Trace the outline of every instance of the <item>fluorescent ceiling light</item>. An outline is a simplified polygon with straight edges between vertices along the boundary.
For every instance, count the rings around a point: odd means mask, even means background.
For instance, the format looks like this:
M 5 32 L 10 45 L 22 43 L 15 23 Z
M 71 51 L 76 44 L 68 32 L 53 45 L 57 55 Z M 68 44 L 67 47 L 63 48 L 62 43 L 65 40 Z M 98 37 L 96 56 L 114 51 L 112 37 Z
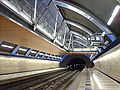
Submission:
M 31 51 L 31 53 L 35 53 L 34 54 L 38 52 L 35 51 Z
M 11 48 L 12 50 L 13 46 L 5 45 L 4 44 L 0 46 L 7 48 Z
M 26 53 L 27 49 L 19 48 L 20 51 L 25 51 Z
M 113 21 L 115 17 L 119 11 L 120 10 L 120 6 L 118 5 L 117 5 L 114 10 L 110 18 L 111 19 L 109 19 L 107 24 L 110 25 Z
M 39 55 L 44 55 L 44 53 L 39 53 Z

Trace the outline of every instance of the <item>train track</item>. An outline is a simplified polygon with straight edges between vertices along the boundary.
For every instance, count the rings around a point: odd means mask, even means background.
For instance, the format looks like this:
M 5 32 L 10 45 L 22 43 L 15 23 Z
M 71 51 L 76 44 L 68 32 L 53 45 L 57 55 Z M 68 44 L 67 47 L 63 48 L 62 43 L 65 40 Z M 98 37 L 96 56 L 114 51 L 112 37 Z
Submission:
M 36 85 L 29 87 L 23 90 L 56 90 L 60 89 L 60 87 L 68 81 L 71 77 L 75 75 L 78 71 L 69 71 L 56 77 L 46 81 L 42 83 L 40 83 Z
M 62 70 L 64 71 L 60 71 L 52 73 L 40 75 L 35 77 L 23 80 L 21 80 L 14 82 L 2 85 L 0 85 L 0 90 L 57 90 L 61 89 L 61 87 L 65 85 L 68 81 L 78 73 L 78 70 L 73 70 L 75 71 L 71 70 Z

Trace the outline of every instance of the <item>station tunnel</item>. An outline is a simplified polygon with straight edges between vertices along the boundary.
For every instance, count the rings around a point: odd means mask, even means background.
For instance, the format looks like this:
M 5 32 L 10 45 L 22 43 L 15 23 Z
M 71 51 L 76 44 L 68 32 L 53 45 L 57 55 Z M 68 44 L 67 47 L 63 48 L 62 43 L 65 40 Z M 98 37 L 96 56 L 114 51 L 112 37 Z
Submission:
M 78 66 L 78 70 L 81 66 L 81 68 L 88 67 L 86 68 L 90 68 L 94 67 L 94 63 L 92 62 L 90 62 L 89 58 L 84 55 L 70 55 L 68 56 L 67 54 L 65 57 L 64 55 L 64 59 L 61 63 L 60 61 L 60 67 L 72 66 L 73 68 L 75 65 L 76 69 Z
M 0 0 L 0 90 L 120 90 L 120 29 L 120 0 Z

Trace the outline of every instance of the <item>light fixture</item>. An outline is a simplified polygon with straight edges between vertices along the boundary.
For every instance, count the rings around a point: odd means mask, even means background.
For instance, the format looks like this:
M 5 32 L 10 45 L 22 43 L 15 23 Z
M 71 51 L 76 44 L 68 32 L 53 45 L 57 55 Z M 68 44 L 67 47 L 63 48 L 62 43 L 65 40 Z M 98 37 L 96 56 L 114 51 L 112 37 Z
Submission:
M 31 53 L 35 53 L 34 54 L 38 52 L 35 51 L 31 51 Z
M 19 48 L 20 51 L 25 51 L 26 53 L 27 49 Z
M 0 46 L 7 48 L 11 48 L 12 50 L 13 46 L 11 46 L 3 44 L 3 45 Z
M 118 5 L 117 5 L 114 10 L 110 18 L 107 23 L 108 25 L 112 25 L 111 24 L 116 16 L 120 9 L 120 6 Z

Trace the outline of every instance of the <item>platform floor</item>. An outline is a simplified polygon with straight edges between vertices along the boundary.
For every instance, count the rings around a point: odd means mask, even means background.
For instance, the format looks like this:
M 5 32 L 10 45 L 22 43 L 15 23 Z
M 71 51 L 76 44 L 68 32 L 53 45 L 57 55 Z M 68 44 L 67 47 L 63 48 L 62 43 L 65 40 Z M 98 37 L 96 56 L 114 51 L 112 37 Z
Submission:
M 77 77 L 72 84 L 73 85 L 71 85 L 66 89 L 69 90 L 120 90 L 120 84 L 114 81 L 110 78 L 99 71 L 94 69 L 93 71 L 93 69 L 89 69 L 85 68 Z

